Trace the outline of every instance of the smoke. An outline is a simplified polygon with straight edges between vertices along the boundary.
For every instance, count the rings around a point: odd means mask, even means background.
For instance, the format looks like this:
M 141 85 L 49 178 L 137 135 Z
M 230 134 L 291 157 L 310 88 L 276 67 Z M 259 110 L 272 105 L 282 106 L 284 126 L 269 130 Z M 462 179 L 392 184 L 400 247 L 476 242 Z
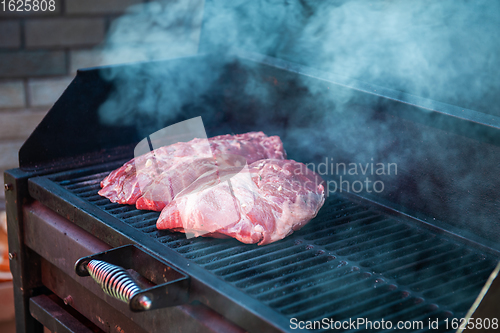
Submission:
M 291 51 L 285 50 L 303 63 L 348 77 L 439 101 L 491 113 L 490 106 L 481 101 L 499 100 L 495 92 L 499 85 L 498 76 L 494 75 L 499 59 L 499 48 L 494 31 L 498 31 L 500 24 L 499 12 L 500 4 L 489 1 L 402 1 L 393 0 L 372 2 L 374 1 L 346 1 L 337 7 L 323 2 L 308 19 L 303 31 L 294 46 Z
M 196 54 L 198 48 L 199 36 L 203 10 L 203 1 L 197 0 L 187 0 L 172 2 L 157 1 L 130 7 L 125 15 L 118 18 L 112 22 L 105 42 L 101 49 L 105 63 L 128 63 L 136 61 L 149 61 L 174 58 Z
M 500 28 L 499 3 L 488 1 L 412 1 L 390 0 L 373 2 L 364 0 L 323 2 L 266 0 L 249 1 L 209 1 L 206 7 L 202 0 L 153 2 L 131 7 L 127 14 L 114 21 L 102 50 L 105 63 L 116 63 L 168 59 L 197 54 L 202 22 L 207 33 L 202 38 L 213 47 L 209 51 L 236 48 L 268 55 L 319 69 L 345 77 L 487 113 L 499 114 L 497 89 L 500 85 L 498 76 L 494 74 L 500 55 L 494 32 Z M 166 105 L 162 97 L 167 94 L 175 109 L 203 94 L 223 68 L 220 63 L 212 64 L 202 62 L 193 66 L 169 69 L 168 73 L 143 73 L 147 78 L 158 77 L 164 81 L 156 84 L 149 80 L 147 89 L 140 90 L 154 92 L 142 99 L 156 100 Z M 106 73 L 108 80 L 136 81 L 141 86 L 141 74 L 132 73 L 133 78 L 119 70 Z M 259 96 L 267 94 L 260 83 L 253 84 L 251 80 L 247 83 L 251 92 Z M 137 101 L 137 89 L 131 89 L 131 100 Z M 116 121 L 118 117 L 112 114 L 107 122 Z M 218 60 L 228 63 L 234 60 L 230 57 Z M 126 112 L 122 118 L 130 118 Z
M 130 7 L 125 15 L 113 21 L 105 42 L 99 49 L 104 64 L 138 63 L 136 66 L 112 66 L 101 71 L 101 76 L 106 80 L 112 82 L 114 89 L 109 97 L 100 107 L 99 116 L 102 123 L 117 126 L 136 126 L 139 133 L 143 137 L 163 127 L 160 126 L 178 117 L 184 107 L 205 91 L 218 74 L 213 69 L 217 62 L 208 63 L 199 61 L 192 61 L 187 64 L 183 60 L 173 61 L 165 66 L 155 66 L 155 61 L 193 56 L 197 53 L 203 9 L 203 1 L 197 0 L 170 2 L 157 1 Z M 187 115 L 183 119 L 193 118 Z

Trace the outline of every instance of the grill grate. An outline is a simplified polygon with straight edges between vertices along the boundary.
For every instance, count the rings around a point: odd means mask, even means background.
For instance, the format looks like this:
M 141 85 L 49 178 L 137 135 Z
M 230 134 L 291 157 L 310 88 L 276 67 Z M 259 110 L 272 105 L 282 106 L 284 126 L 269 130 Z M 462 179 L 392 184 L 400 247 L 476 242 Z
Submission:
M 445 320 L 464 316 L 478 294 L 498 260 L 494 255 L 485 253 L 445 235 L 432 232 L 338 196 L 330 196 L 316 218 L 299 231 L 281 241 L 264 246 L 246 245 L 232 239 L 220 239 L 202 238 L 186 239 L 184 234 L 157 230 L 155 225 L 159 212 L 138 211 L 135 207 L 115 204 L 97 194 L 100 182 L 110 171 L 91 174 L 76 173 L 50 177 L 54 182 L 170 248 L 286 316 L 298 320 L 309 321 L 331 318 L 336 321 L 343 321 L 352 318 L 365 318 L 372 321 L 384 319 L 395 324 L 399 321 L 420 321 L 425 325 L 418 332 L 452 331 L 447 329 Z M 428 318 L 439 318 L 439 330 L 428 328 Z

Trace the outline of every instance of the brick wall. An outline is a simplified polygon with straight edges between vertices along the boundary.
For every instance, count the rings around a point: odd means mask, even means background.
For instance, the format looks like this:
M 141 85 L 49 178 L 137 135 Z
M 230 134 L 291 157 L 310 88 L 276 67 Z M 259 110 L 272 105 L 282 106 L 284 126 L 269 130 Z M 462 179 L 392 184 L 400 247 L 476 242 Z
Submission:
M 129 6 L 136 5 L 151 6 L 153 1 L 149 0 L 56 0 L 56 10 L 52 12 L 5 12 L 0 10 L 0 171 L 3 179 L 3 171 L 17 166 L 17 152 L 22 144 L 74 77 L 76 69 L 115 63 L 108 57 L 104 57 L 102 51 L 106 46 L 106 37 L 114 22 L 124 15 Z M 203 0 L 188 0 L 183 2 L 193 12 L 192 32 L 200 28 Z M 134 60 L 133 53 L 121 53 L 129 56 L 121 57 L 116 62 L 126 62 L 144 59 L 136 55 Z M 181 1 L 169 0 L 157 0 L 161 6 L 178 6 Z M 0 210 L 3 204 L 4 192 L 0 189 Z M 196 39 L 196 33 L 189 36 L 177 36 L 181 38 Z M 173 54 L 170 56 L 179 56 L 185 54 Z M 194 54 L 196 49 L 191 48 Z

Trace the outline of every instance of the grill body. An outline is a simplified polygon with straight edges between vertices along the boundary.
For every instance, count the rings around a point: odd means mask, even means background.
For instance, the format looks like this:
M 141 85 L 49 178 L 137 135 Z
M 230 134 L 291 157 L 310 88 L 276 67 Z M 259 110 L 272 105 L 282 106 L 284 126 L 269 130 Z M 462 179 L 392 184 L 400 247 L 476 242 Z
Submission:
M 438 163 L 424 158 L 410 168 L 402 169 L 399 177 L 388 181 L 388 190 L 382 194 L 362 197 L 348 193 L 331 193 L 317 217 L 301 230 L 283 240 L 266 246 L 246 245 L 233 240 L 204 238 L 186 239 L 183 234 L 156 230 L 155 223 L 159 213 L 140 211 L 133 207 L 114 204 L 97 195 L 100 180 L 132 156 L 134 143 L 140 140 L 141 130 L 132 126 L 110 126 L 99 121 L 99 105 L 116 91 L 112 83 L 102 81 L 97 69 L 81 72 L 20 152 L 21 168 L 6 173 L 6 181 L 12 185 L 7 197 L 10 249 L 17 254 L 11 265 L 16 287 L 16 314 L 20 331 L 40 330 L 40 323 L 71 327 L 74 332 L 80 327 L 113 332 L 143 331 L 292 332 L 291 321 L 319 321 L 326 317 L 338 322 L 360 317 L 373 321 L 381 320 L 421 322 L 425 325 L 414 331 L 437 331 L 428 327 L 429 318 L 438 321 L 439 331 L 453 331 L 447 322 L 465 316 L 500 258 L 495 238 L 499 227 L 494 224 L 496 199 L 484 201 L 483 210 L 487 212 L 466 228 L 453 203 L 462 188 L 450 181 L 456 174 L 451 170 L 442 170 L 441 178 L 428 182 Z M 412 135 L 440 138 L 450 147 L 491 152 L 490 165 L 497 160 L 495 127 L 454 117 L 455 108 L 448 106 L 447 112 L 433 110 L 428 118 L 419 118 L 425 108 L 398 97 L 368 93 L 373 87 L 329 80 L 320 73 L 269 58 L 257 59 L 251 54 L 223 67 L 222 73 L 197 101 L 178 116 L 155 125 L 160 127 L 197 115 L 204 117 L 209 135 L 257 130 L 282 136 L 290 158 L 319 163 L 325 155 L 347 160 L 356 157 L 333 144 L 339 136 L 325 132 L 321 138 L 313 135 L 325 118 L 314 115 L 302 117 L 314 90 L 335 88 L 335 95 L 322 95 L 324 108 L 349 105 L 352 114 L 344 114 L 346 122 L 368 113 L 374 127 L 384 125 L 394 143 L 389 149 L 381 147 L 375 152 L 379 157 L 398 156 L 415 144 Z M 126 305 L 109 297 L 91 280 L 76 276 L 72 267 L 78 258 L 127 244 L 134 244 L 188 275 L 191 279 L 189 302 L 185 305 L 131 315 Z M 476 187 L 470 188 L 469 202 L 478 202 L 497 184 L 484 185 L 489 176 L 481 165 L 470 165 Z M 256 79 L 273 95 L 268 104 L 245 92 L 245 87 Z M 158 64 L 131 66 L 140 72 L 146 66 L 171 66 L 208 61 L 205 56 Z M 420 157 L 433 157 L 427 141 L 414 149 Z M 479 219 L 489 221 L 490 233 L 476 227 Z M 74 107 L 74 119 L 66 121 L 63 115 L 67 107 Z M 68 314 L 59 318 L 45 309 L 55 307 Z M 421 182 L 426 184 L 426 192 L 414 185 Z M 451 124 L 454 131 L 443 132 L 442 128 Z M 355 135 L 357 129 L 353 128 L 342 136 Z M 436 196 L 441 198 L 440 206 L 434 204 Z M 62 129 L 56 134 L 50 129 L 55 127 Z M 396 130 L 404 124 L 406 131 Z

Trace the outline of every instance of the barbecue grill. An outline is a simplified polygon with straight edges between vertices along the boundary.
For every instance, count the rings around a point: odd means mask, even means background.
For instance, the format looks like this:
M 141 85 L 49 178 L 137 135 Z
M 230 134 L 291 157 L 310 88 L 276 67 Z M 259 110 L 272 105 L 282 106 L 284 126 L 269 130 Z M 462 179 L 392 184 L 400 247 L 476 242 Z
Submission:
M 8 171 L 5 177 L 11 265 L 15 286 L 17 327 L 20 332 L 40 331 L 43 325 L 53 331 L 104 332 L 273 332 L 308 331 L 295 323 L 327 319 L 340 324 L 361 318 L 374 322 L 410 323 L 412 331 L 454 331 L 453 319 L 466 317 L 469 310 L 483 300 L 474 317 L 494 319 L 500 315 L 490 304 L 498 291 L 498 280 L 487 282 L 500 258 L 498 214 L 498 180 L 500 118 L 345 78 L 281 59 L 238 49 L 214 56 L 221 49 L 204 46 L 199 55 L 179 59 L 81 70 L 19 152 L 20 168 Z M 290 159 L 317 164 L 330 161 L 358 162 L 360 151 L 387 162 L 411 160 L 401 164 L 396 177 L 383 178 L 386 190 L 379 192 L 332 191 L 315 219 L 287 238 L 265 246 L 247 245 L 232 239 L 186 238 L 185 234 L 156 229 L 157 212 L 141 211 L 132 206 L 115 204 L 97 194 L 103 177 L 133 157 L 134 147 L 145 136 L 167 126 L 201 115 L 209 136 L 260 130 L 269 135 L 280 135 Z M 98 258 L 123 267 L 145 291 L 147 302 L 137 308 L 105 293 L 92 278 L 80 276 L 76 262 Z M 149 73 L 163 73 L 162 81 L 177 80 L 184 68 L 192 68 L 205 79 L 195 87 L 204 87 L 179 108 L 157 103 L 158 113 L 151 113 L 144 102 L 146 89 L 162 89 Z M 375 142 L 381 132 L 390 145 L 368 146 L 355 152 L 344 149 L 338 138 L 360 139 L 360 130 Z M 139 91 L 136 104 L 127 109 L 127 121 L 117 120 L 109 103 L 115 106 L 132 91 L 130 86 Z M 449 151 L 457 151 L 453 166 L 444 169 L 433 148 L 438 141 Z M 473 163 L 466 157 L 471 151 L 487 157 L 484 163 Z M 459 163 L 466 167 L 468 178 L 460 182 L 456 178 Z M 266 92 L 266 99 L 248 89 L 249 84 Z M 348 128 L 341 124 L 359 119 L 370 120 Z M 339 331 L 366 330 L 370 328 L 342 326 Z M 325 181 L 339 180 L 336 175 L 326 174 Z M 372 331 L 393 331 L 395 327 L 382 329 L 375 326 Z M 201 39 L 207 41 L 210 30 L 205 29 Z M 343 174 L 352 183 L 358 176 Z M 202 75 L 208 69 L 217 75 Z

